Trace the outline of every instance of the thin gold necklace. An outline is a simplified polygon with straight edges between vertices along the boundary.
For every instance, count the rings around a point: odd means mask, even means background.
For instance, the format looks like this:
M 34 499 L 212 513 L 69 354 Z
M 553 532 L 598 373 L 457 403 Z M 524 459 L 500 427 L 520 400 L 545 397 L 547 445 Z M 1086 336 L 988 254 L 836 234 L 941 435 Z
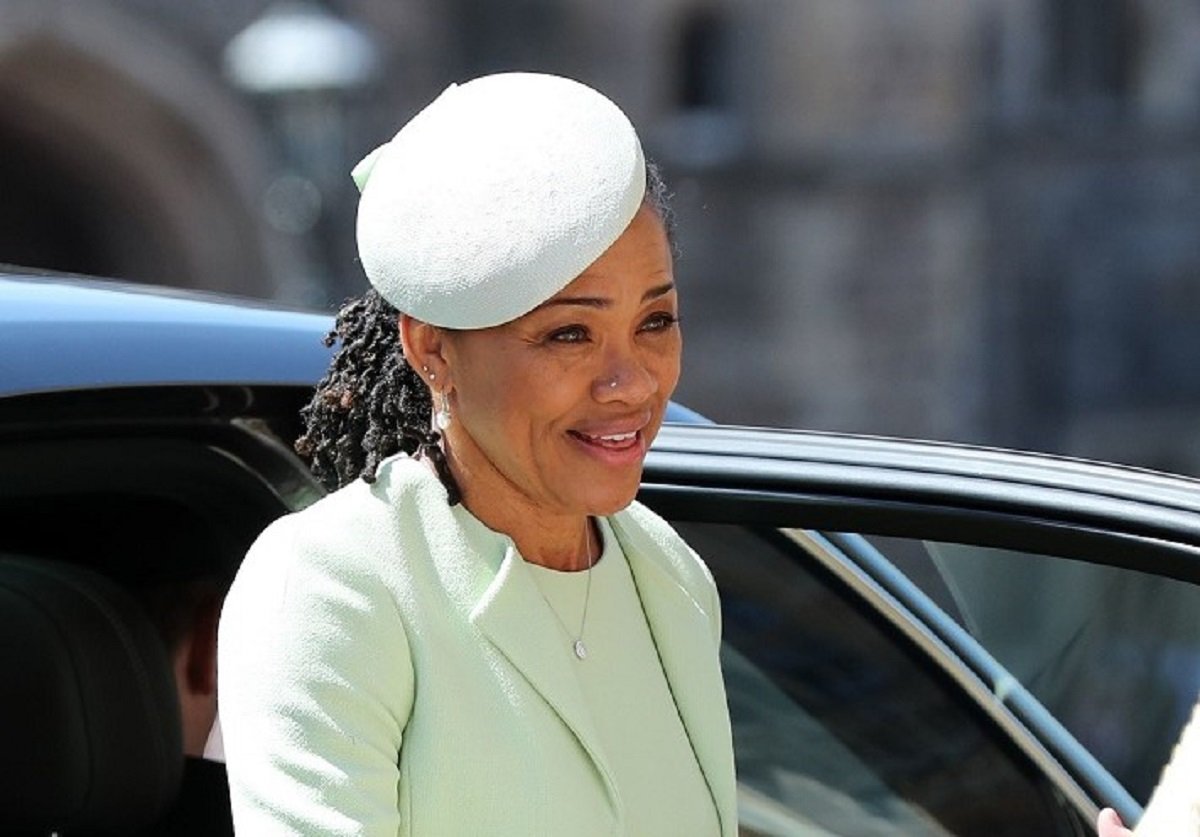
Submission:
M 586 521 L 585 538 L 588 559 L 584 603 L 578 632 L 574 636 L 556 609 L 539 587 L 539 591 L 551 612 L 560 625 L 571 640 L 571 647 L 576 658 L 582 661 L 588 657 L 588 650 L 583 638 L 590 599 L 590 594 L 592 571 L 596 561 L 592 544 L 592 525 L 590 519 Z

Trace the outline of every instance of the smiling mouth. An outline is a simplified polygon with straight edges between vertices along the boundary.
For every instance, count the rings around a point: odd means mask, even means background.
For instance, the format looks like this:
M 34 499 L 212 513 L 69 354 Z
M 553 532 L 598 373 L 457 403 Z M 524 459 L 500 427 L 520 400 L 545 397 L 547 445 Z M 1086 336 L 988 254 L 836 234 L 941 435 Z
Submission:
M 587 444 L 610 450 L 626 450 L 639 444 L 640 431 L 632 431 L 624 433 L 605 435 L 591 435 L 576 431 L 569 431 L 569 434 Z

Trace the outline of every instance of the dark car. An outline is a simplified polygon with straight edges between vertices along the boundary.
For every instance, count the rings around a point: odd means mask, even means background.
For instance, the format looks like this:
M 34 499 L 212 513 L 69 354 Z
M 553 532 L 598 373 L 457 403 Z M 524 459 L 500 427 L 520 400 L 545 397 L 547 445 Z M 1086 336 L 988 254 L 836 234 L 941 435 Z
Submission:
M 1091 833 L 1098 806 L 1111 805 L 1134 822 L 1200 688 L 1200 484 L 1183 478 L 1033 455 L 927 443 L 711 425 L 675 405 L 648 459 L 641 498 L 674 523 L 712 568 L 723 598 L 723 660 L 734 727 L 742 834 L 1073 835 Z M 125 590 L 205 564 L 231 570 L 266 523 L 321 496 L 321 489 L 292 449 L 300 409 L 328 363 L 330 317 L 205 296 L 10 271 L 0 277 L 0 655 L 10 666 L 1 694 L 0 746 L 14 775 L 0 792 L 0 832 L 135 832 L 170 808 L 178 783 L 178 719 L 161 706 L 169 674 L 131 653 L 135 636 L 100 642 L 102 626 L 126 622 L 101 587 Z

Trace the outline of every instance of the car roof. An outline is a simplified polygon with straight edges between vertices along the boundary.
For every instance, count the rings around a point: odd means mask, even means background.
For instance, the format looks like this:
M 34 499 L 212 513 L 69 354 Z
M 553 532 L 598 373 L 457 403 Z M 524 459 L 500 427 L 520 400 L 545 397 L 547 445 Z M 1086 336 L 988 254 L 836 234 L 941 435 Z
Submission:
M 260 385 L 274 384 L 312 386 L 327 367 L 331 353 L 321 340 L 333 325 L 332 315 L 283 308 L 251 300 L 54 274 L 39 275 L 0 269 L 0 396 L 81 388 L 208 383 Z
M 0 266 L 0 396 L 94 388 L 189 384 L 313 386 L 327 368 L 333 351 L 322 342 L 333 326 L 332 314 L 284 308 L 277 303 L 213 294 Z M 693 423 L 706 421 L 698 414 L 672 401 L 667 410 L 667 421 Z

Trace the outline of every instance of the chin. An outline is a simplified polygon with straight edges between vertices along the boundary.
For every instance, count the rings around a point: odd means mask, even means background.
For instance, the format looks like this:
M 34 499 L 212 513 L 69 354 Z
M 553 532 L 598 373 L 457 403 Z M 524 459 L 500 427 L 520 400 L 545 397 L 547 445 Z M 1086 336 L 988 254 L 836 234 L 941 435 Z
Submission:
M 585 502 L 588 514 L 596 516 L 609 516 L 624 509 L 632 503 L 636 496 L 640 481 L 629 488 L 614 489 L 601 496 L 591 495 Z

